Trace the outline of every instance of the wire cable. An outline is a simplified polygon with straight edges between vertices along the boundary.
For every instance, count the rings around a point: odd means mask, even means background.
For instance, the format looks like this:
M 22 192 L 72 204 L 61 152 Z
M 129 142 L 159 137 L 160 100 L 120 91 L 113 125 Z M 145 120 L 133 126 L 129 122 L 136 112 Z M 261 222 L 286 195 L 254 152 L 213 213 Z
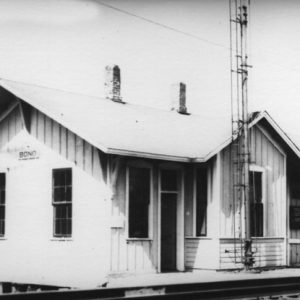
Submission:
M 97 1 L 97 3 L 101 5 L 114 10 L 128 15 L 144 21 L 152 24 L 172 31 L 192 38 L 211 45 L 229 50 L 229 47 L 228 47 L 224 45 L 198 36 L 193 34 L 176 28 L 159 22 L 153 20 L 133 13 L 128 11 L 111 5 L 103 2 L 101 1 Z

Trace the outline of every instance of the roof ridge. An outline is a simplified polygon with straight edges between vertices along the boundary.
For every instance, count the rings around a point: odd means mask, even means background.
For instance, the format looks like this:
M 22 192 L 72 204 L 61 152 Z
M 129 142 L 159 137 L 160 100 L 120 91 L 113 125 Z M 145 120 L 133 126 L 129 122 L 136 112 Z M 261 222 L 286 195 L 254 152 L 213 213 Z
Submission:
M 9 82 L 7 83 L 11 82 L 15 84 L 19 84 L 23 85 L 28 86 L 44 89 L 60 92 L 66 93 L 74 95 L 82 96 L 103 101 L 107 101 L 108 100 L 106 97 L 102 96 L 91 95 L 83 93 L 67 90 L 48 86 L 44 85 L 26 82 L 25 81 L 15 80 L 0 76 L 0 81 Z M 203 118 L 205 116 L 195 113 L 190 113 L 187 115 L 183 115 L 175 111 L 170 110 L 157 107 L 138 103 L 126 102 L 126 101 L 121 105 L 126 105 L 144 108 L 171 114 L 178 116 L 189 117 L 189 118 L 194 117 L 199 118 L 199 117 Z

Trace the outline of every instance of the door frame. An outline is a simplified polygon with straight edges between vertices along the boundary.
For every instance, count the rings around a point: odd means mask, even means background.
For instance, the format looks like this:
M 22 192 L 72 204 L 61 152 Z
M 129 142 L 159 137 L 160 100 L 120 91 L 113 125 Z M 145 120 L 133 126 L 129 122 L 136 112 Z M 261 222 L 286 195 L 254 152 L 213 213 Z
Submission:
M 159 165 L 158 176 L 158 272 L 161 272 L 161 171 L 166 169 L 171 170 L 177 171 L 179 176 L 178 189 L 177 205 L 176 212 L 177 210 L 176 217 L 177 217 L 176 222 L 176 267 L 177 271 L 185 271 L 184 262 L 184 168 L 180 165 L 176 163 L 164 163 Z

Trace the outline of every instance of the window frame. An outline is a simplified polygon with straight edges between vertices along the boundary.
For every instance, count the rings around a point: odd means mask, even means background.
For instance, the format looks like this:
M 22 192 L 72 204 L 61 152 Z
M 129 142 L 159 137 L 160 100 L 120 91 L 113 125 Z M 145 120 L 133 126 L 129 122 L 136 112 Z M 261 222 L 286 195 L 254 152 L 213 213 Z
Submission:
M 150 163 L 143 161 L 131 161 L 127 163 L 126 168 L 126 225 L 125 223 L 126 228 L 125 233 L 126 231 L 126 240 L 153 240 L 153 167 Z M 130 168 L 139 168 L 144 169 L 142 168 L 149 169 L 150 171 L 150 183 L 149 187 L 150 193 L 149 197 L 148 216 L 148 237 L 130 237 L 129 234 L 129 200 L 130 202 L 129 195 L 129 184 Z
M 250 164 L 249 167 L 249 196 L 250 196 L 250 172 L 254 172 L 261 173 L 261 181 L 262 191 L 262 198 L 261 202 L 263 205 L 263 235 L 261 236 L 252 236 L 251 234 L 251 238 L 263 238 L 267 236 L 266 233 L 266 219 L 267 215 L 266 198 L 266 170 L 264 167 L 253 164 Z M 250 228 L 252 225 L 253 224 L 250 224 Z M 250 201 L 250 197 L 249 197 L 249 201 Z M 251 207 L 251 202 L 250 205 Z
M 161 227 L 162 225 L 161 220 L 161 216 L 162 194 L 166 193 L 175 194 L 177 195 L 176 206 L 176 230 L 177 234 L 176 239 L 176 269 L 179 271 L 184 271 L 184 260 L 185 228 L 185 166 L 180 163 L 174 162 L 163 162 L 158 165 L 158 218 L 157 222 L 158 226 L 158 247 L 157 251 L 158 255 L 158 271 L 161 272 Z M 162 173 L 164 170 L 177 172 L 177 190 L 162 190 Z
M 208 198 L 209 174 L 209 170 L 208 166 L 198 166 L 194 168 L 193 177 L 193 236 L 197 238 L 207 238 L 208 236 Z M 197 235 L 197 173 L 199 169 L 205 169 L 206 171 L 206 206 L 205 225 L 205 234 L 201 235 Z
M 61 239 L 67 239 L 72 238 L 73 230 L 73 169 L 70 167 L 66 167 L 62 168 L 53 168 L 52 171 L 52 197 L 53 217 L 53 232 L 52 234 L 54 238 Z M 54 175 L 56 172 L 63 171 L 67 171 L 65 170 L 70 170 L 71 182 L 70 186 L 71 188 L 71 201 L 59 201 L 55 202 L 54 199 L 54 192 L 55 188 L 54 181 Z M 56 233 L 56 208 L 60 206 L 71 206 L 71 216 L 70 221 L 71 219 L 71 225 L 70 234 L 66 233 L 62 233 L 60 234 Z
M 4 225 L 3 232 L 2 234 L 0 230 L 0 238 L 3 239 L 6 235 L 6 200 L 7 196 L 6 198 L 7 192 L 7 177 L 6 172 L 0 172 L 0 174 L 3 174 L 4 176 L 4 190 L 5 192 L 4 203 L 0 203 L 0 207 L 4 207 L 4 219 L 2 220 Z M 0 192 L 2 191 L 0 187 Z

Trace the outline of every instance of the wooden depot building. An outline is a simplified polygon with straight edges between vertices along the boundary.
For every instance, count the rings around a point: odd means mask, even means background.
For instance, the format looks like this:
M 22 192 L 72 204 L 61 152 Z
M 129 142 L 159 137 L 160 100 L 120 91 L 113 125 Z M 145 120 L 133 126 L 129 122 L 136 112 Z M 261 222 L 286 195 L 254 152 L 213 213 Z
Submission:
M 87 285 L 100 287 L 112 274 L 176 271 L 199 269 L 233 269 L 242 267 L 239 255 L 242 226 L 243 208 L 233 201 L 233 162 L 231 158 L 231 131 L 228 125 L 214 127 L 214 116 L 203 117 L 187 113 L 185 102 L 185 84 L 175 85 L 176 97 L 170 112 L 123 102 L 120 92 L 120 71 L 117 66 L 107 67 L 106 97 L 92 97 L 0 79 L 0 257 L 0 282 L 14 282 L 69 286 Z M 251 200 L 251 230 L 253 238 L 254 267 L 278 267 L 300 265 L 300 151 L 266 111 L 251 115 L 249 121 L 251 145 L 250 180 Z

